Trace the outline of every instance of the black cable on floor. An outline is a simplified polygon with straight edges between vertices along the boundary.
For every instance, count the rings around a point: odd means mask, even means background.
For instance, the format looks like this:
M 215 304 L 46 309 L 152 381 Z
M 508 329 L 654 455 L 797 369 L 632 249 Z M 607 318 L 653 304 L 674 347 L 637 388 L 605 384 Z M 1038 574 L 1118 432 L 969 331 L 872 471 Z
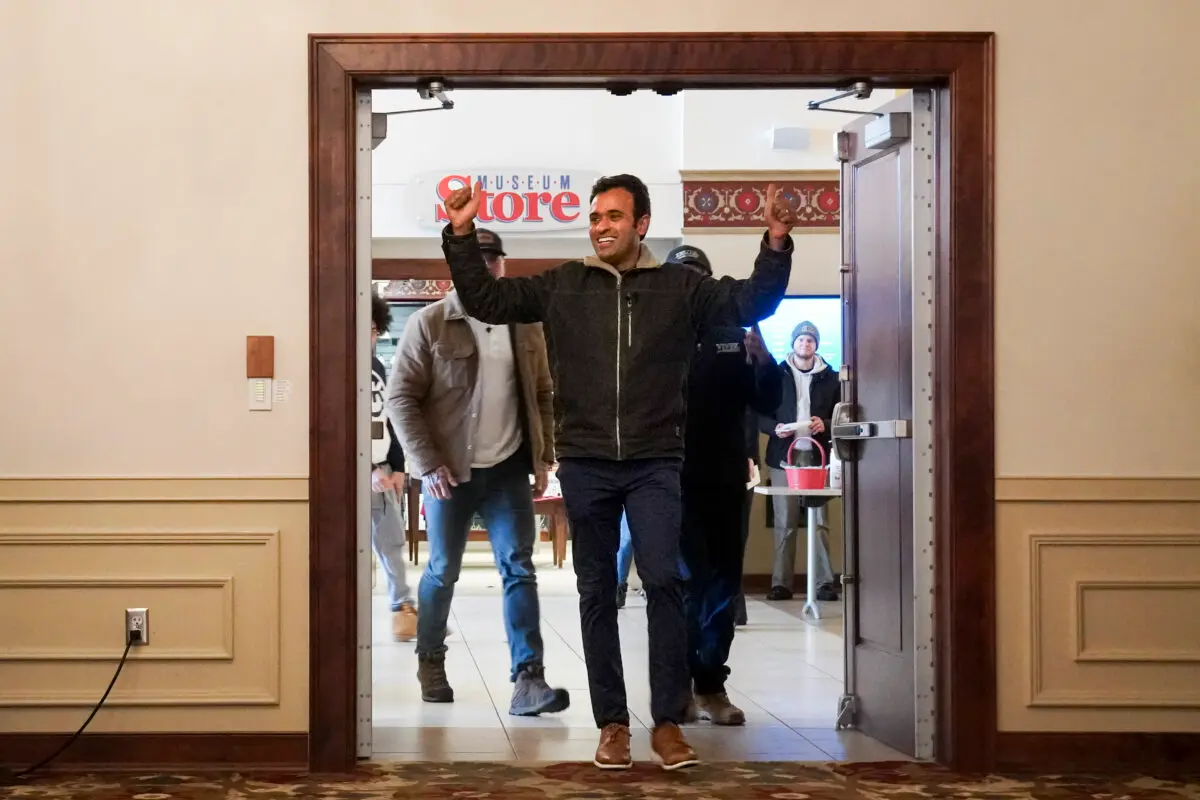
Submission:
M 85 730 L 104 704 L 115 685 L 127 660 L 128 655 L 135 640 L 131 635 L 127 640 L 126 646 L 113 676 L 105 692 L 81 726 L 70 738 L 53 753 L 32 766 L 10 776 L 5 772 L 3 776 L 4 782 L 12 782 L 23 779 L 51 763 L 69 748 Z

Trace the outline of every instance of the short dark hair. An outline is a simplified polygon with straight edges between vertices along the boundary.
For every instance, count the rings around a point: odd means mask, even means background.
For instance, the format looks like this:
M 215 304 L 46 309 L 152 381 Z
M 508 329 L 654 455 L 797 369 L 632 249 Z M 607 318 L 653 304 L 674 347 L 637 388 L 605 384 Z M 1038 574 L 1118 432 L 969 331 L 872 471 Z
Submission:
M 621 174 L 614 176 L 605 176 L 596 181 L 591 190 L 589 202 L 593 201 L 600 194 L 615 189 L 623 189 L 629 192 L 633 198 L 635 223 L 651 213 L 650 195 L 647 187 L 641 179 L 629 174 Z
M 377 333 L 382 334 L 389 330 L 391 322 L 391 311 L 390 304 L 375 291 L 372 291 L 372 323 Z

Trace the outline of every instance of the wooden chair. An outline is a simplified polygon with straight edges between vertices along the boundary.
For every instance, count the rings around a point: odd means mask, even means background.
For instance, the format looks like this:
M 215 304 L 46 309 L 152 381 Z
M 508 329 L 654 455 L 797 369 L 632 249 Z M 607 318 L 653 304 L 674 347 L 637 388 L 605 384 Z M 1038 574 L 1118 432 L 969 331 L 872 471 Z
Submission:
M 564 566 L 567 553 L 567 541 L 569 533 L 569 528 L 562 496 L 539 498 L 534 503 L 535 512 L 544 516 L 547 522 L 546 530 L 542 531 L 542 540 L 552 542 L 553 564 L 560 569 Z
M 567 552 L 567 542 L 569 531 L 562 497 L 551 497 L 534 501 L 535 514 L 543 516 L 546 520 L 546 529 L 540 531 L 540 540 L 552 543 L 553 564 L 560 569 L 564 566 Z M 427 541 L 427 535 L 420 525 L 420 509 L 421 481 L 409 477 L 406 489 L 406 536 L 408 541 L 410 562 L 414 565 L 419 564 L 419 546 L 421 541 Z M 468 541 L 488 541 L 487 530 L 476 529 L 469 532 Z

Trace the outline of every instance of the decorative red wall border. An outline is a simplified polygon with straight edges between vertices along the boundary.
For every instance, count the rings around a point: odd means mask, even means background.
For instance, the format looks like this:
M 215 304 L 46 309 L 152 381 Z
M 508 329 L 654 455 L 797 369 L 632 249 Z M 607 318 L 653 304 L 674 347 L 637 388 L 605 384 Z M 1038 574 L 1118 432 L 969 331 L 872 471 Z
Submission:
M 683 226 L 685 231 L 753 232 L 762 228 L 768 186 L 773 183 L 783 192 L 784 198 L 800 213 L 796 230 L 802 233 L 835 233 L 839 230 L 841 208 L 840 179 L 837 171 L 815 173 L 782 173 L 775 177 L 759 174 L 740 176 L 735 175 L 689 176 L 685 174 L 682 181 L 683 203 Z
M 380 295 L 386 299 L 392 300 L 415 301 L 435 301 L 444 298 L 454 286 L 451 280 L 434 280 L 410 278 L 404 279 L 390 280 L 380 291 Z

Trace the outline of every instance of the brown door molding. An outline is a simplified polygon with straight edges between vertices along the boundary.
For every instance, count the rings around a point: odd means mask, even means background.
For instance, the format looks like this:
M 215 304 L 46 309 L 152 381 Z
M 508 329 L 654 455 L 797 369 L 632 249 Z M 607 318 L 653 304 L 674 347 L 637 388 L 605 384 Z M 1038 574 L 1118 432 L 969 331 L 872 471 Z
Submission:
M 879 86 L 940 88 L 947 110 L 948 149 L 954 172 L 943 170 L 938 283 L 935 420 L 938 507 L 935 520 L 937 549 L 938 761 L 966 770 L 990 769 L 996 754 L 993 288 L 993 144 L 994 112 L 993 35 L 988 33 L 663 33 L 655 34 L 348 36 L 310 36 L 311 247 L 310 378 L 310 767 L 317 772 L 344 772 L 355 766 L 356 586 L 355 336 L 354 327 L 355 208 L 353 103 L 355 89 L 412 84 L 420 78 L 439 77 L 460 88 L 600 87 L 616 83 L 642 88 L 840 87 L 867 76 Z

